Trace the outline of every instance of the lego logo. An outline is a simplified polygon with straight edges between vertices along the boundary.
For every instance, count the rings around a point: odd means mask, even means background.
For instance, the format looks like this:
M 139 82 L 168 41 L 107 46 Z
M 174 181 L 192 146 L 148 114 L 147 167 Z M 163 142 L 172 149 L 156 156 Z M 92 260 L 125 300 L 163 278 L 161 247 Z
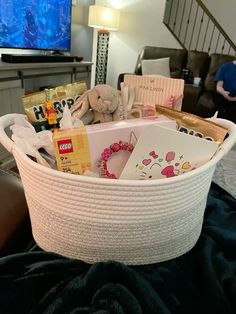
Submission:
M 73 148 L 72 147 L 71 143 L 67 143 L 69 144 L 63 144 L 59 145 L 59 150 L 65 150 Z
M 64 140 L 58 141 L 58 149 L 60 154 L 73 152 L 73 148 L 72 143 L 70 139 L 66 140 Z

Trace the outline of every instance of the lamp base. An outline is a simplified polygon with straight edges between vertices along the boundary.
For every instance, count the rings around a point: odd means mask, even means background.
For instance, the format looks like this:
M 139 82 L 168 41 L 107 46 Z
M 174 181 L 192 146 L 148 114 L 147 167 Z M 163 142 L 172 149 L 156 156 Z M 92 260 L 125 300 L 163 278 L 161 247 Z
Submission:
M 95 85 L 101 84 L 105 84 L 106 83 L 107 65 L 108 56 L 109 42 L 109 31 L 103 29 L 98 31 L 97 43 L 97 47 L 96 66 L 95 81 Z

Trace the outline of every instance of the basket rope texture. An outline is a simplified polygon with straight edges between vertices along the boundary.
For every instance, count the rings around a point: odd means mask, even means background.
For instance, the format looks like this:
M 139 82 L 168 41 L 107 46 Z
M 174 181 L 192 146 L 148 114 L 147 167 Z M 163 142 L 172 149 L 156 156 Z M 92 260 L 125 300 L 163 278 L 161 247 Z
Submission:
M 11 149 L 17 164 L 23 184 L 29 209 L 33 235 L 37 243 L 42 249 L 90 263 L 108 260 L 114 260 L 133 265 L 154 263 L 174 258 L 185 253 L 194 246 L 200 235 L 208 193 L 217 161 L 228 151 L 235 141 L 236 135 L 236 125 L 226 123 L 230 128 L 230 135 L 223 145 L 221 150 L 206 164 L 193 171 L 174 178 L 150 180 L 145 181 L 104 179 L 72 175 L 44 167 L 34 162 L 29 158 L 17 147 L 12 145 Z M 0 141 L 2 137 L 0 129 Z

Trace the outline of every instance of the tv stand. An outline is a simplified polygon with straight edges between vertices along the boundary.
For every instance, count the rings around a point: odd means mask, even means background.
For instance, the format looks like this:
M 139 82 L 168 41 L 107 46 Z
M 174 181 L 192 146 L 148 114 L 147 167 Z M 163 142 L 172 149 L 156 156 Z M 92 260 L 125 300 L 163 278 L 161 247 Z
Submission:
M 53 55 L 64 55 L 64 53 L 58 50 L 54 50 L 50 53 Z
M 25 79 L 31 78 L 35 78 L 47 76 L 68 75 L 68 73 L 71 77 L 70 81 L 71 83 L 77 80 L 86 80 L 88 88 L 90 88 L 90 83 L 91 68 L 93 63 L 88 61 L 76 62 L 77 61 L 69 62 L 48 62 L 32 62 L 26 63 L 10 63 L 0 62 L 0 82 L 3 82 L 15 80 L 21 80 L 21 87 L 24 88 L 24 83 Z
M 40 54 L 38 55 L 34 54 L 28 55 L 30 54 L 4 54 L 4 52 L 1 56 L 1 58 L 2 62 L 13 63 L 37 63 L 56 62 L 71 62 L 78 61 L 72 56 L 61 55 L 55 54 L 46 55 Z

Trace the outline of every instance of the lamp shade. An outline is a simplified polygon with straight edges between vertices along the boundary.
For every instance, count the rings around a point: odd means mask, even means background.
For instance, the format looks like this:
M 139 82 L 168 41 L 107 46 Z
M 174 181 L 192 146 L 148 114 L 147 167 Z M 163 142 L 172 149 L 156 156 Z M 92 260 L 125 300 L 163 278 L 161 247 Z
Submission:
M 112 8 L 105 7 L 96 5 L 91 5 L 89 8 L 89 16 L 88 25 L 91 27 L 98 28 L 102 28 L 108 30 L 118 30 L 119 27 L 120 13 L 119 11 Z

